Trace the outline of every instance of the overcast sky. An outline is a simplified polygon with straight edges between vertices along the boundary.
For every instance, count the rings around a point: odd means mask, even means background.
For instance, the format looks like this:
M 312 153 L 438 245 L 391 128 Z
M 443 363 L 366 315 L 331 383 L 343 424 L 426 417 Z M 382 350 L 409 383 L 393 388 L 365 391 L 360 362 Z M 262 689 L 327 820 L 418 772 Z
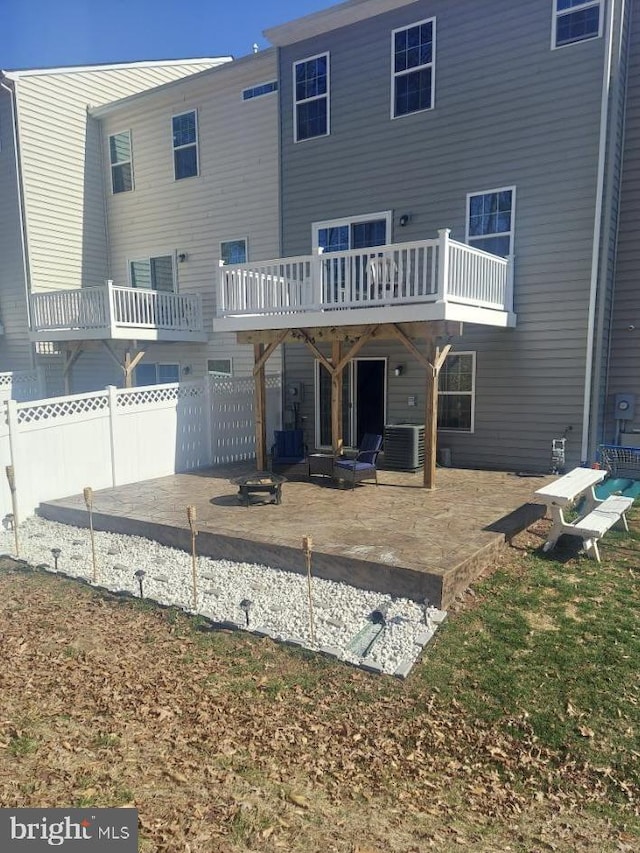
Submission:
M 0 69 L 12 69 L 159 59 L 225 55 L 242 56 L 251 52 L 253 43 L 267 47 L 262 30 L 337 4 L 335 0 L 111 0 L 107 3 L 100 0 L 0 0 Z

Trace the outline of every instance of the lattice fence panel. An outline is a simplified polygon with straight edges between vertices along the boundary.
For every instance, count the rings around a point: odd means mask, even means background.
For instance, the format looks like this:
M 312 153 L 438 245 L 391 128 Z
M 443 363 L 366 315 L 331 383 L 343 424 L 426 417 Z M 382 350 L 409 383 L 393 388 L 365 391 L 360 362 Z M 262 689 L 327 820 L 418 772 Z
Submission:
M 17 419 L 19 425 L 31 424 L 67 418 L 77 418 L 83 415 L 104 411 L 109 407 L 108 395 L 105 391 L 97 395 L 90 395 L 79 397 L 70 397 L 49 401 L 37 405 L 19 404 L 17 411 Z

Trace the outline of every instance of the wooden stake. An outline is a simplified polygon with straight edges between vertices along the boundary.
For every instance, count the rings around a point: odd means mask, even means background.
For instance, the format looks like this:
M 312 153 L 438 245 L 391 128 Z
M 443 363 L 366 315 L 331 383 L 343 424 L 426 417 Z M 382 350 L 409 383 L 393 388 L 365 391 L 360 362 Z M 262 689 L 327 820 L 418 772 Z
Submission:
M 8 465 L 5 469 L 7 479 L 11 494 L 13 517 L 14 536 L 16 556 L 19 556 L 18 520 L 16 483 L 15 480 L 15 473 L 13 465 Z
M 196 507 L 190 504 L 187 508 L 187 516 L 191 531 L 192 543 L 192 575 L 193 597 L 193 606 L 194 610 L 197 610 L 197 571 L 196 567 L 197 563 L 196 544 L 197 529 L 196 528 Z
M 303 537 L 303 548 L 305 555 L 307 570 L 308 590 L 309 612 L 309 621 L 311 642 L 315 644 L 315 635 L 313 609 L 311 574 L 311 555 L 313 542 L 312 537 L 307 535 Z
M 95 541 L 92 515 L 93 503 L 93 491 L 91 487 L 85 487 L 83 490 L 83 494 L 89 517 L 89 523 L 91 544 L 93 571 L 93 582 L 97 583 L 97 563 L 95 549 Z

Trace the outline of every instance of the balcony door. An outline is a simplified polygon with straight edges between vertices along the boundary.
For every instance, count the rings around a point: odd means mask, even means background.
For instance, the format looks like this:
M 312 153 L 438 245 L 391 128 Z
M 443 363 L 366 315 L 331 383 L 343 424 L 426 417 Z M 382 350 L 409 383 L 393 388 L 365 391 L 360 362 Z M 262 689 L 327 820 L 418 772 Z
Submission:
M 384 425 L 386 417 L 386 358 L 358 358 L 350 362 L 343 372 L 342 403 L 342 429 L 344 446 L 354 447 L 359 445 L 365 433 L 383 434 Z M 316 447 L 330 447 L 332 442 L 331 431 L 331 381 L 329 373 L 320 362 L 316 362 Z

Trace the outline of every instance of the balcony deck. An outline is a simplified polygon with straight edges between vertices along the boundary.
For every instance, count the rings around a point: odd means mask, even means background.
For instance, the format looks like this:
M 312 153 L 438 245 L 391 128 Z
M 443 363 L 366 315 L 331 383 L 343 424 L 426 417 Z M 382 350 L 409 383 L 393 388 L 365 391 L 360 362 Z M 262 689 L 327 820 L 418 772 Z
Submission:
M 439 239 L 392 244 L 364 249 L 322 253 L 233 266 L 221 266 L 217 294 L 214 331 L 242 331 L 409 322 L 424 320 L 465 322 L 504 327 L 516 325 L 513 310 L 513 259 L 499 257 L 450 239 L 447 229 L 439 232 Z
M 165 341 L 206 341 L 207 337 L 203 325 L 200 295 L 114 286 L 109 283 L 105 286 L 63 290 L 32 294 L 30 298 L 31 316 L 30 337 L 32 341 L 56 341 L 126 339 Z

